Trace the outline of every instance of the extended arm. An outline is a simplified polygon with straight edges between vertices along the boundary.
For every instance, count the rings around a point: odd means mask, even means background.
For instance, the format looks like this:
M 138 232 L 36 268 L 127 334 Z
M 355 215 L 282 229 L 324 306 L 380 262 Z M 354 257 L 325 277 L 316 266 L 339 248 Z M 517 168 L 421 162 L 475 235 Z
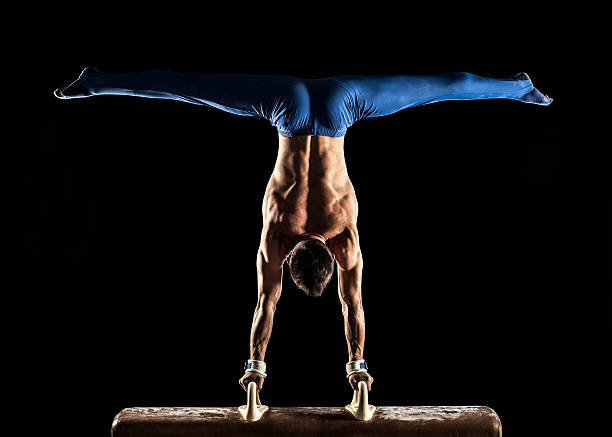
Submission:
M 336 260 L 338 268 L 338 291 L 345 323 L 345 333 L 348 349 L 348 360 L 352 361 L 364 359 L 365 323 L 361 289 L 363 261 L 356 228 L 350 228 L 328 242 L 329 247 Z M 374 379 L 366 372 L 353 373 L 349 378 L 349 383 L 354 390 L 358 390 L 358 384 L 361 380 L 366 381 L 369 390 Z
M 277 238 L 272 238 L 272 234 L 264 230 L 262 242 L 258 251 L 257 258 L 258 296 L 257 302 L 252 322 L 250 338 L 250 360 L 265 361 L 265 355 L 268 343 L 270 339 L 273 325 L 273 320 L 277 302 L 280 298 L 282 289 L 282 265 L 284 257 L 280 249 L 281 245 Z M 250 381 L 256 381 L 258 390 L 262 388 L 264 377 L 261 373 L 246 371 L 243 377 L 239 380 L 239 384 L 246 390 Z
M 345 325 L 345 333 L 348 349 L 348 357 L 349 361 L 359 360 L 363 359 L 363 353 L 365 338 L 365 321 L 361 295 L 361 280 L 363 263 L 360 251 L 355 263 L 353 266 L 344 269 L 338 265 L 339 293 Z
M 282 264 L 278 265 L 267 258 L 264 250 L 260 249 L 258 253 L 257 265 L 258 281 L 258 298 L 255 310 L 251 329 L 250 344 L 250 359 L 264 361 L 267 346 L 271 335 L 273 324 L 273 319 L 277 303 L 281 294 L 282 272 Z

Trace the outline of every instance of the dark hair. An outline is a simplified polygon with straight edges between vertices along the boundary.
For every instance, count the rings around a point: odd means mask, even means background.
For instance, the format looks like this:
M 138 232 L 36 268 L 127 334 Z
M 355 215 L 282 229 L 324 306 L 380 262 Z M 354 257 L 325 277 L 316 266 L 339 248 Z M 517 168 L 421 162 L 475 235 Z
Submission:
M 329 249 L 324 243 L 317 239 L 309 238 L 298 242 L 293 249 L 290 256 L 290 274 L 295 284 L 309 296 L 317 297 L 321 296 L 330 280 L 333 273 L 334 263 L 333 257 Z

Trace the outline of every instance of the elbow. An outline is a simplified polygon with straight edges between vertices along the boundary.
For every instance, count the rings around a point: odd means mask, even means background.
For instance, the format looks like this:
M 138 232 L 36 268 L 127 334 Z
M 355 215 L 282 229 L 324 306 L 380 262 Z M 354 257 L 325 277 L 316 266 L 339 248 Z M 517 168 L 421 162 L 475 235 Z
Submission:
M 359 296 L 343 296 L 341 299 L 341 303 L 343 312 L 360 311 L 363 309 L 361 297 Z
M 261 311 L 261 312 L 274 314 L 275 312 L 278 299 L 275 299 L 269 296 L 260 296 L 257 303 L 256 311 Z
M 336 258 L 339 270 L 345 272 L 352 274 L 356 274 L 360 275 L 363 268 L 363 257 L 360 250 L 349 256 L 345 256 L 341 258 Z

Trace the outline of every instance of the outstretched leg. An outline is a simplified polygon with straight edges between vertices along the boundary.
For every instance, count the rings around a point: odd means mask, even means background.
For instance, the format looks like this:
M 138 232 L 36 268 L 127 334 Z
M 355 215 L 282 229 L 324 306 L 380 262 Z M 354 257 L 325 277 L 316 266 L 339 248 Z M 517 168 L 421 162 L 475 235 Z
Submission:
M 449 100 L 503 99 L 512 99 L 542 105 L 549 105 L 553 100 L 536 90 L 526 73 L 522 73 L 510 79 L 498 79 L 478 76 L 470 73 L 461 72 L 432 75 L 394 76 L 337 76 L 331 79 L 336 80 L 352 91 L 354 97 L 352 110 L 355 120 L 388 115 L 407 108 L 437 102 Z
M 161 99 L 168 99 L 212 107 L 231 113 L 244 116 L 259 116 L 268 120 L 275 126 L 282 128 L 290 115 L 295 123 L 295 117 L 308 110 L 307 92 L 301 79 L 289 76 L 275 75 L 194 74 L 155 70 L 135 73 L 113 74 L 101 72 L 89 66 L 81 74 L 78 79 L 66 87 L 58 89 L 54 92 L 56 97 L 64 99 L 88 97 L 99 95 L 119 95 Z
M 68 86 L 54 92 L 58 98 L 90 97 L 97 95 L 123 95 L 175 100 L 212 107 L 238 115 L 264 117 L 284 136 L 308 135 L 343 136 L 347 128 L 360 119 L 388 115 L 407 108 L 446 100 L 513 99 L 541 105 L 549 105 L 553 100 L 536 90 L 528 76 L 522 73 L 511 79 L 497 79 L 478 76 L 468 73 L 450 73 L 434 75 L 394 76 L 338 76 L 320 79 L 303 79 L 291 76 L 273 75 L 232 75 L 179 73 L 157 70 L 136 73 L 118 74 L 103 73 L 89 67 L 81 73 L 78 79 Z

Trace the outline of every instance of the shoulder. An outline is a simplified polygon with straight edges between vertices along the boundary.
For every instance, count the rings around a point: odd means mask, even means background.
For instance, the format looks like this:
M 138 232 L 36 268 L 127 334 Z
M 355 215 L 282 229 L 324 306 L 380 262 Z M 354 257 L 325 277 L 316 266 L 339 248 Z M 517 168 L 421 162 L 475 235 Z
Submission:
M 276 266 L 281 267 L 286 257 L 289 253 L 291 249 L 291 240 L 278 226 L 267 224 L 262 230 L 259 251 L 263 257 L 263 261 L 267 264 L 271 264 Z
M 327 245 L 334 256 L 340 270 L 349 270 L 355 268 L 361 261 L 361 253 L 357 228 L 354 224 L 346 227 L 340 234 L 328 240 Z

